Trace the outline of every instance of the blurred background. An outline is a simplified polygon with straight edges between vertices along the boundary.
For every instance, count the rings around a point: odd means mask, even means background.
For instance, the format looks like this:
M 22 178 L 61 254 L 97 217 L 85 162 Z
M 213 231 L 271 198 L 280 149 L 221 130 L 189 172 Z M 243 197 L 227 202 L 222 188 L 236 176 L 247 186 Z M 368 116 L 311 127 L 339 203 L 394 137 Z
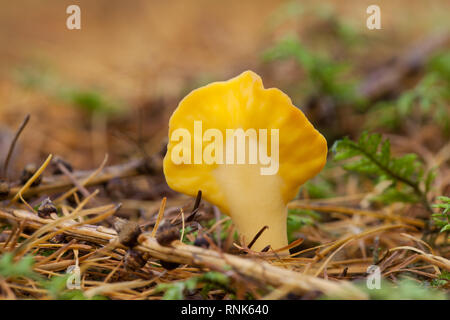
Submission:
M 289 94 L 295 103 L 326 136 L 330 144 L 336 139 L 346 135 L 356 137 L 364 130 L 379 131 L 390 135 L 399 152 L 418 152 L 426 157 L 427 152 L 437 152 L 449 139 L 449 94 L 450 60 L 448 40 L 450 1 L 376 1 L 381 8 L 381 30 L 368 30 L 366 8 L 375 1 L 283 1 L 271 0 L 246 1 L 194 0 L 145 1 L 87 0 L 10 1 L 2 0 L 0 15 L 0 161 L 4 158 L 14 133 L 27 113 L 31 114 L 31 119 L 18 144 L 10 169 L 10 176 L 18 177 L 23 167 L 31 162 L 41 164 L 50 153 L 63 157 L 78 169 L 91 169 L 99 166 L 105 154 L 109 154 L 108 164 L 118 164 L 131 158 L 164 151 L 168 118 L 182 97 L 191 90 L 212 81 L 228 79 L 249 68 L 261 75 L 266 87 L 276 86 Z M 66 9 L 71 3 L 81 7 L 81 30 L 67 30 L 66 25 Z
M 71 225 L 48 240 L 47 226 L 31 236 L 33 221 L 45 219 L 76 213 L 81 224 L 98 222 L 86 228 L 113 227 L 122 235 L 116 216 L 138 222 L 143 231 L 156 230 L 164 214 L 156 238 L 179 234 L 182 242 L 229 253 L 244 254 L 235 244 L 240 240 L 233 222 L 208 202 L 174 193 L 166 184 L 161 163 L 166 151 L 168 119 L 180 101 L 190 91 L 211 82 L 227 80 L 249 69 L 262 76 L 265 87 L 276 87 L 287 93 L 328 141 L 330 154 L 324 170 L 301 187 L 296 199 L 288 204 L 287 231 L 292 248 L 299 256 L 285 260 L 273 259 L 273 264 L 332 281 L 365 279 L 370 264 L 380 265 L 384 278 L 399 286 L 370 291 L 369 296 L 376 299 L 448 299 L 450 280 L 450 197 L 450 179 L 450 0 L 336 0 L 332 1 L 268 0 L 138 0 L 130 1 L 108 0 L 0 0 L 0 298 L 75 298 L 74 291 L 64 293 L 65 277 L 53 276 L 80 261 L 83 269 L 82 289 L 92 288 L 112 299 L 182 299 L 184 294 L 193 299 L 279 299 L 295 287 L 266 285 L 266 271 L 258 282 L 229 269 L 217 278 L 217 271 L 204 278 L 210 262 L 198 268 L 153 258 L 149 260 L 133 248 L 116 256 L 103 251 L 92 236 L 73 237 Z M 50 279 L 41 285 L 33 278 L 31 255 L 16 264 L 12 258 L 24 244 L 38 264 L 33 270 Z M 81 30 L 69 30 L 66 26 L 70 4 L 81 8 Z M 368 7 L 375 4 L 381 8 L 381 29 L 367 29 Z M 8 165 L 8 150 L 27 114 L 30 118 L 18 139 Z M 316 299 L 321 293 L 313 288 L 303 295 L 287 295 L 289 299 Z M 55 157 L 38 179 L 31 178 L 51 154 Z M 139 288 L 120 282 L 137 279 L 146 281 Z M 421 286 L 399 285 L 406 278 Z M 192 279 L 199 290 L 190 290 Z M 109 291 L 116 282 L 121 289 Z M 425 288 L 443 289 L 436 293 Z

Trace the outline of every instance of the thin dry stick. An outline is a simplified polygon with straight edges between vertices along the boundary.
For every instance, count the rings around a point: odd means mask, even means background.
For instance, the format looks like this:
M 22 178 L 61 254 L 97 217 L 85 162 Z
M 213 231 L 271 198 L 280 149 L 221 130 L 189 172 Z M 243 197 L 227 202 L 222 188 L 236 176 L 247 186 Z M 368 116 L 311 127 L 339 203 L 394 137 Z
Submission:
M 122 265 L 123 264 L 123 260 L 120 260 L 118 264 L 114 268 L 108 275 L 104 280 L 103 282 L 105 283 L 109 283 L 108 282 L 117 271 Z
M 17 199 L 23 195 L 23 194 L 42 173 L 46 168 L 50 162 L 52 158 L 52 154 L 50 154 L 46 160 L 41 166 L 35 173 L 25 184 L 17 193 L 11 200 L 9 205 L 13 204 Z
M 3 174 L 2 174 L 4 178 L 7 178 L 7 171 L 9 164 L 10 159 L 11 157 L 17 141 L 20 135 L 27 124 L 30 118 L 30 114 L 27 114 L 21 124 L 12 141 L 9 148 L 7 156 L 4 163 L 3 170 Z
M 224 218 L 220 220 L 215 222 L 207 231 L 207 233 L 212 233 L 218 226 L 231 219 L 231 218 L 227 216 L 227 217 Z
M 59 254 L 64 252 L 68 250 L 71 246 L 73 244 L 76 242 L 76 239 L 72 239 L 71 241 L 64 245 L 60 248 L 47 257 L 40 261 L 35 264 L 35 266 L 39 266 L 40 265 L 45 264 L 50 261 L 54 258 L 58 256 Z
M 416 248 L 409 246 L 401 246 L 395 248 L 389 249 L 389 253 L 390 252 L 398 250 L 410 250 L 419 253 L 420 258 L 428 262 L 439 266 L 440 267 L 450 271 L 450 260 L 447 259 L 443 257 L 425 253 L 425 252 Z
M 11 289 L 6 280 L 0 275 L 0 288 L 7 294 L 5 298 L 7 300 L 16 300 L 16 296 L 12 290 Z
M 155 237 L 157 231 L 159 227 L 160 221 L 161 221 L 164 214 L 164 211 L 167 198 L 165 197 L 164 197 L 161 202 L 161 203 L 157 218 L 155 225 L 152 231 L 152 237 Z
M 108 231 L 100 231 L 100 227 L 96 226 L 84 226 L 72 229 L 66 229 L 63 233 L 80 240 L 87 241 L 104 245 L 117 235 L 117 233 L 114 229 L 102 228 Z M 22 210 L 14 210 L 11 212 L 4 211 L 0 209 L 0 218 L 18 221 L 25 219 L 28 220 L 27 227 L 37 230 L 57 221 L 61 222 L 61 218 L 55 221 L 41 218 L 33 213 Z M 78 213 L 81 215 L 85 215 L 93 213 L 92 209 L 88 209 Z M 43 232 L 48 232 L 52 227 Z M 66 216 L 69 220 L 71 217 Z
M 70 179 L 78 190 L 82 193 L 84 197 L 88 197 L 90 193 L 89 192 L 84 186 L 80 184 L 67 168 L 61 162 L 57 162 L 57 165 L 60 170 Z
M 35 212 L 37 211 L 25 200 L 21 194 L 19 194 L 19 197 L 23 204 L 25 204 L 25 205 L 30 211 Z
M 98 168 L 94 171 L 85 179 L 80 183 L 79 182 L 79 186 L 84 188 L 86 185 L 102 171 L 108 160 L 108 154 L 106 154 L 104 159 L 99 168 Z M 75 187 L 71 189 L 59 197 L 54 201 L 54 203 L 58 203 L 62 201 L 70 196 L 78 190 L 79 188 L 76 184 Z M 75 177 L 71 174 L 71 175 L 76 182 L 76 177 Z
M 180 209 L 182 218 L 182 232 L 180 237 L 180 241 L 182 242 L 184 237 L 185 229 L 185 222 L 184 211 L 181 207 Z
M 73 227 L 78 226 L 85 224 L 94 224 L 104 220 L 110 216 L 114 214 L 120 209 L 121 205 L 122 204 L 119 204 L 114 206 L 111 209 L 97 216 L 87 220 L 85 220 L 81 222 L 74 225 L 75 226 Z
M 96 295 L 106 292 L 111 292 L 129 289 L 133 288 L 137 288 L 146 286 L 152 283 L 153 281 L 154 280 L 149 280 L 145 281 L 141 280 L 134 280 L 132 281 L 123 282 L 117 283 L 108 283 L 97 286 L 89 289 L 84 292 L 84 294 L 87 298 L 91 298 Z
M 222 229 L 222 225 L 220 224 L 218 224 L 215 232 L 216 232 L 217 247 L 222 248 L 222 241 L 221 237 Z M 221 217 L 221 214 L 219 209 L 215 206 L 213 207 L 214 215 L 216 221 L 219 221 Z
M 248 249 L 252 249 L 251 248 L 253 245 L 259 238 L 266 229 L 268 229 L 268 226 L 266 225 L 261 228 L 250 242 L 247 247 Z
M 429 249 L 432 254 L 434 255 L 435 253 L 432 247 L 427 243 L 421 239 L 419 239 L 411 235 L 404 233 L 399 234 L 404 237 L 408 238 L 416 242 L 421 244 Z
M 334 256 L 349 243 L 355 240 L 356 239 L 349 239 L 349 240 L 345 242 L 328 257 L 322 264 L 316 272 L 315 275 L 316 277 L 320 275 L 321 273 L 326 267 Z
M 99 185 L 109 181 L 114 178 L 125 178 L 137 176 L 143 174 L 141 168 L 144 164 L 143 160 L 135 160 L 119 165 L 111 166 L 104 168 L 104 171 L 84 185 L 87 186 Z M 48 194 L 51 193 L 63 192 L 74 187 L 72 182 L 64 176 L 54 176 L 52 177 L 48 177 L 46 183 L 35 187 L 30 188 L 22 195 L 31 196 L 44 193 Z M 73 173 L 74 177 L 79 180 L 84 178 L 93 174 L 93 171 L 78 171 Z M 11 194 L 17 193 L 20 187 L 11 187 Z M 77 189 L 75 187 L 74 193 Z
M 41 243 L 46 240 L 54 237 L 59 234 L 64 233 L 65 231 L 84 224 L 95 223 L 101 221 L 110 216 L 114 214 L 120 206 L 117 206 L 95 217 L 85 221 L 73 225 L 63 226 L 62 228 L 52 232 L 43 237 L 38 240 L 38 243 Z M 79 214 L 79 218 L 83 215 L 87 215 L 86 211 L 84 211 Z M 36 243 L 33 244 L 36 245 Z
M 19 227 L 17 224 L 18 223 L 14 223 L 13 227 L 10 233 L 3 246 L 3 248 L 6 248 L 11 240 L 13 238 L 17 231 Z
M 20 222 L 17 232 L 14 235 L 14 236 L 11 240 L 10 248 L 13 249 L 16 245 L 20 235 L 24 229 L 25 226 L 27 221 L 26 219 L 25 219 Z
M 37 231 L 29 238 L 22 243 L 19 247 L 15 249 L 15 255 L 19 253 L 23 249 L 25 248 L 24 252 L 28 251 L 27 247 L 28 248 L 41 242 L 42 238 L 38 239 L 40 236 L 49 231 L 53 228 L 58 226 L 64 222 L 76 218 L 82 214 L 81 210 L 87 202 L 100 191 L 97 190 L 91 194 L 90 197 L 85 198 L 81 204 L 68 216 L 61 217 L 53 222 L 46 225 L 41 228 Z

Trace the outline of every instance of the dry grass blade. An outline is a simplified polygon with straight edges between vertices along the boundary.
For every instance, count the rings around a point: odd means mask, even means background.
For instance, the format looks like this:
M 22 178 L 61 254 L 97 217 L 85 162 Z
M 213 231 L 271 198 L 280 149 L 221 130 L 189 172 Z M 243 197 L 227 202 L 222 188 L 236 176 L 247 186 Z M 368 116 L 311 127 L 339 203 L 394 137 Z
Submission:
M 317 253 L 318 257 L 323 257 L 336 248 L 347 242 L 362 238 L 371 235 L 392 229 L 403 228 L 411 228 L 410 226 L 398 224 L 399 225 L 384 225 L 377 227 L 370 228 L 360 233 L 344 237 L 332 243 L 331 245 Z
M 156 235 L 156 233 L 159 227 L 159 225 L 164 215 L 164 213 L 166 202 L 166 197 L 164 197 L 161 202 L 161 203 L 158 214 L 156 222 L 154 227 L 152 231 L 152 236 L 155 237 Z
M 447 259 L 443 257 L 434 255 L 432 254 L 428 254 L 421 250 L 410 246 L 402 246 L 394 248 L 393 248 L 388 251 L 391 252 L 399 250 L 410 250 L 419 253 L 419 256 L 424 260 L 428 262 L 436 265 L 449 271 L 450 271 L 450 260 Z
M 44 237 L 40 238 L 39 237 L 49 231 L 67 221 L 72 220 L 86 213 L 81 210 L 89 201 L 92 198 L 98 193 L 98 189 L 89 196 L 90 197 L 85 198 L 75 210 L 69 216 L 65 216 L 58 219 L 44 226 L 38 230 L 29 238 L 23 242 L 22 242 L 20 246 L 14 250 L 15 256 L 21 252 L 26 252 L 31 247 L 53 236 L 53 234 L 48 235 Z
M 27 181 L 23 187 L 18 190 L 16 194 L 12 199 L 10 203 L 10 205 L 19 199 L 19 197 L 22 197 L 23 195 L 33 183 L 43 172 L 49 164 L 52 158 L 52 157 L 51 153 L 47 158 L 46 160 L 31 178 Z
M 108 160 L 108 155 L 106 154 L 104 159 L 99 168 L 98 168 L 94 171 L 85 179 L 80 183 L 78 183 L 76 177 L 74 177 L 67 169 L 66 170 L 63 165 L 60 165 L 60 170 L 61 168 L 65 169 L 66 174 L 70 176 L 71 180 L 75 183 L 75 187 L 71 189 L 59 197 L 53 202 L 58 203 L 69 197 L 73 194 L 78 190 L 85 190 L 84 195 L 86 198 L 89 194 L 85 188 L 85 186 L 89 184 L 89 182 L 93 179 L 102 171 Z

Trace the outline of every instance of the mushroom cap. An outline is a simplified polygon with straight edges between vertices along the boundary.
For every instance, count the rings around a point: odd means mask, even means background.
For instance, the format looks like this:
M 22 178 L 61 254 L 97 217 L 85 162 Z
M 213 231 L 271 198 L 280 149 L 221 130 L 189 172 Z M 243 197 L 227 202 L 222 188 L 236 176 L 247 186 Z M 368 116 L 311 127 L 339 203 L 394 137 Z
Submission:
M 227 81 L 215 82 L 192 91 L 181 101 L 169 120 L 169 141 L 163 164 L 164 172 L 167 183 L 173 190 L 195 197 L 198 190 L 202 190 L 205 199 L 219 207 L 223 213 L 228 214 L 229 209 L 225 194 L 221 185 L 217 180 L 214 171 L 218 166 L 226 166 L 226 164 L 196 164 L 174 163 L 171 156 L 173 147 L 177 144 L 170 139 L 176 129 L 183 128 L 188 129 L 194 140 L 194 121 L 201 121 L 203 134 L 207 129 L 218 129 L 226 138 L 226 130 L 242 128 L 244 131 L 248 129 L 267 129 L 268 137 L 271 129 L 279 129 L 279 168 L 276 174 L 279 178 L 276 183 L 280 185 L 280 196 L 286 204 L 295 197 L 301 185 L 321 171 L 326 162 L 327 152 L 327 143 L 325 139 L 313 126 L 304 115 L 302 111 L 293 105 L 290 98 L 280 90 L 275 88 L 265 89 L 261 79 L 257 74 L 251 71 L 246 71 L 238 76 Z M 194 143 L 191 143 L 191 157 L 194 153 Z M 206 145 L 204 142 L 202 152 Z

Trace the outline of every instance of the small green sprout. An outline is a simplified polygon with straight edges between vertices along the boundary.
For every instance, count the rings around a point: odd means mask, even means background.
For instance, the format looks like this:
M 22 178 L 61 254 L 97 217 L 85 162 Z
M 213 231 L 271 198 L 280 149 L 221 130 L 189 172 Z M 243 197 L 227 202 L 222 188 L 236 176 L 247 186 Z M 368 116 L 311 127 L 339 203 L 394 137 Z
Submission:
M 202 292 L 201 292 L 203 296 L 206 296 L 209 291 L 216 288 L 226 288 L 229 283 L 229 278 L 224 274 L 219 272 L 211 271 L 199 276 L 190 278 L 184 281 L 180 281 L 171 283 L 163 284 L 159 284 L 156 288 L 156 292 L 164 291 L 163 300 L 180 300 L 184 299 L 184 294 L 188 291 L 192 291 L 196 289 L 198 284 L 203 283 L 204 285 Z
M 446 232 L 450 231 L 450 197 L 440 196 L 440 197 L 436 198 L 442 202 L 443 203 L 433 205 L 434 208 L 439 208 L 444 210 L 440 213 L 436 213 L 432 215 L 433 220 L 435 224 L 439 227 L 441 232 Z

